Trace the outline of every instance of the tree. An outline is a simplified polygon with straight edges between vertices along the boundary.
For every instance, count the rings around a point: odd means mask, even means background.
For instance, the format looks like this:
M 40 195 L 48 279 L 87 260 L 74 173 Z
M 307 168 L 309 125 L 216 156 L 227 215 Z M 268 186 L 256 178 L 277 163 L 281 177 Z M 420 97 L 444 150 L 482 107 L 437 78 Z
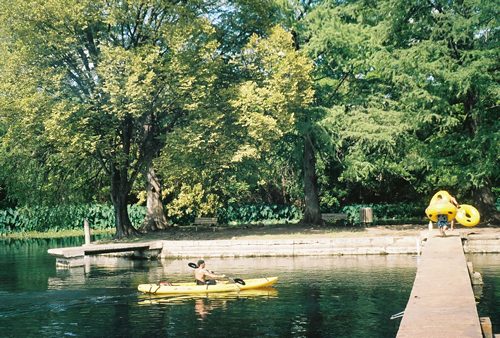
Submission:
M 378 25 L 383 17 L 374 3 L 362 1 L 349 1 L 340 3 L 323 2 L 315 7 L 307 16 L 303 23 L 302 35 L 307 38 L 303 48 L 314 61 L 316 66 L 314 75 L 317 103 L 324 111 L 323 116 L 318 120 L 315 135 L 321 160 L 322 205 L 326 208 L 338 206 L 340 196 L 344 195 L 351 201 L 361 202 L 383 200 L 405 194 L 411 175 L 404 166 L 406 157 L 407 143 L 412 131 L 412 125 L 405 119 L 405 115 L 391 96 L 391 83 L 375 71 L 378 66 L 374 59 L 374 54 L 382 47 Z M 338 196 L 332 196 L 328 192 L 334 190 Z
M 168 226 L 168 222 L 162 200 L 162 185 L 151 163 L 146 174 L 147 181 L 146 188 L 146 215 L 142 225 L 141 224 L 140 230 L 146 232 L 162 229 L 166 229 Z
M 148 172 L 152 161 L 162 148 L 166 135 L 187 119 L 209 92 L 214 78 L 214 70 L 218 62 L 215 52 L 217 44 L 213 37 L 214 31 L 209 21 L 201 16 L 197 2 L 145 1 L 66 1 L 37 1 L 31 2 L 1 3 L 2 20 L 5 24 L 0 41 L 7 46 L 10 56 L 7 68 L 18 74 L 30 74 L 11 86 L 22 89 L 19 94 L 25 101 L 9 102 L 10 112 L 29 119 L 41 119 L 37 125 L 18 122 L 13 129 L 24 130 L 24 141 L 29 139 L 31 132 L 35 132 L 51 147 L 47 152 L 63 169 L 75 168 L 75 163 L 83 161 L 91 168 L 96 168 L 93 175 L 106 177 L 116 216 L 116 238 L 137 233 L 130 222 L 127 211 L 128 196 L 140 172 Z M 4 140 L 7 153 L 21 146 L 8 136 Z M 38 94 L 32 105 L 25 104 L 33 93 Z M 42 160 L 49 176 L 54 174 Z
M 388 14 L 382 24 L 385 34 L 383 40 L 384 47 L 379 53 L 379 68 L 395 85 L 394 97 L 399 101 L 400 109 L 407 113 L 407 119 L 414 121 L 416 128 L 414 151 L 425 165 L 417 178 L 419 189 L 427 193 L 440 188 L 450 188 L 458 192 L 461 198 L 473 198 L 486 218 L 498 216 L 492 189 L 498 186 L 499 170 L 496 164 L 499 157 L 500 124 L 498 102 L 500 85 L 496 74 L 499 67 L 498 48 L 499 36 L 495 4 L 483 1 L 443 2 L 436 1 L 411 3 L 391 0 L 383 3 L 380 10 Z
M 277 25 L 271 32 L 267 39 L 260 39 L 256 36 L 252 37 L 243 52 L 242 59 L 242 65 L 249 74 L 248 80 L 240 84 L 238 99 L 233 101 L 233 105 L 241 115 L 238 122 L 246 127 L 248 134 L 239 151 L 240 158 L 251 157 L 264 152 L 269 152 L 286 134 L 305 137 L 297 133 L 303 128 L 304 122 L 308 120 L 312 111 L 308 107 L 312 102 L 314 94 L 311 75 L 312 69 L 312 64 L 309 59 L 300 53 L 295 47 L 292 35 Z M 314 187 L 308 186 L 309 180 L 305 179 L 305 198 L 306 206 L 304 221 L 316 223 L 315 219 L 311 218 L 310 207 L 312 198 L 316 198 L 317 194 L 309 193 Z M 316 173 L 309 171 L 308 165 L 304 165 L 304 177 L 308 178 Z M 305 158 L 305 163 L 313 163 L 314 158 Z M 306 135 L 306 150 L 309 143 Z
M 291 35 L 278 26 L 271 30 L 268 37 L 252 36 L 240 55 L 233 57 L 232 61 L 240 78 L 228 88 L 217 91 L 217 102 L 199 113 L 196 122 L 186 125 L 183 130 L 178 130 L 169 141 L 160 158 L 158 167 L 175 169 L 162 172 L 171 187 L 177 186 L 179 197 L 169 205 L 169 212 L 174 212 L 176 216 L 180 216 L 184 210 L 198 214 L 215 214 L 217 206 L 231 202 L 248 200 L 259 201 L 258 197 L 267 187 L 267 182 L 276 182 L 276 167 L 280 147 L 285 137 L 296 137 L 296 129 L 313 97 L 310 74 L 312 66 L 308 59 L 294 49 Z M 180 147 L 184 150 L 181 152 L 171 151 Z
M 316 153 L 315 124 L 321 115 L 321 110 L 315 109 L 309 106 L 308 114 L 303 114 L 297 127 L 301 138 L 300 146 L 302 147 L 302 176 L 304 195 L 304 210 L 302 222 L 314 224 L 322 224 L 320 205 L 316 163 Z M 288 28 L 292 35 L 294 48 L 298 51 L 302 50 L 304 46 L 303 44 L 306 40 L 303 34 L 303 21 L 316 4 L 316 1 L 310 0 L 281 0 L 277 2 L 281 10 L 281 16 L 282 24 Z

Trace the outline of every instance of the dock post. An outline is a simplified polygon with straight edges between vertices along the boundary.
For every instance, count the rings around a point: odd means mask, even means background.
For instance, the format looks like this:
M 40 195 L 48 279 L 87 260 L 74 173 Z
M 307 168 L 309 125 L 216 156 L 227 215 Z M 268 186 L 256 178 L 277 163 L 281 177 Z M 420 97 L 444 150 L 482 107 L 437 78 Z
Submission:
M 84 229 L 85 245 L 90 245 L 91 243 L 91 235 L 89 223 L 87 219 L 84 219 Z
M 492 325 L 491 321 L 489 317 L 480 317 L 480 322 L 483 335 L 484 338 L 492 338 L 494 337 L 493 332 Z

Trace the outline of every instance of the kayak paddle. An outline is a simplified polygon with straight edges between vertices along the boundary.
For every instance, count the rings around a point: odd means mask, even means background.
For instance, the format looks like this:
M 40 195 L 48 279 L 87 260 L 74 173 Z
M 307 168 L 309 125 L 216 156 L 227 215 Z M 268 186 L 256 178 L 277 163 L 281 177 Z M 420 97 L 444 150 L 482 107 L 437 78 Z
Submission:
M 237 284 L 246 285 L 245 281 L 243 279 L 239 278 L 233 278 L 235 279 L 226 276 L 227 278 Z M 189 264 L 188 262 L 188 266 L 194 269 L 197 269 L 198 267 L 198 265 L 194 263 L 190 262 Z

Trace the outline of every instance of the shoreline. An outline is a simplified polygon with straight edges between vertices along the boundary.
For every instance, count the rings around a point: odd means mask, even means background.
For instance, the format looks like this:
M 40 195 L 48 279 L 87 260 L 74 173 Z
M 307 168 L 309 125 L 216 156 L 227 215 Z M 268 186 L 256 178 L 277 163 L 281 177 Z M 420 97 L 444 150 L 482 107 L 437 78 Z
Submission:
M 176 226 L 170 229 L 161 231 L 143 234 L 137 237 L 120 239 L 107 239 L 98 242 L 103 243 L 124 243 L 141 241 L 162 240 L 170 240 L 174 241 L 189 240 L 260 240 L 290 239 L 307 238 L 338 238 L 392 236 L 416 236 L 428 226 L 411 224 L 384 226 L 355 227 L 339 226 L 316 226 L 296 224 L 281 224 L 277 225 L 243 225 L 238 227 L 214 226 L 201 227 L 187 226 Z
M 325 233 L 307 236 L 296 234 L 292 236 L 248 236 L 234 237 L 230 239 L 200 240 L 163 240 L 160 258 L 216 257 L 249 257 L 272 256 L 317 256 L 340 255 L 373 255 L 414 254 L 419 255 L 426 244 L 427 239 L 433 237 L 441 237 L 438 229 L 424 230 L 388 231 L 384 229 L 373 229 L 357 236 L 332 236 Z M 452 232 L 448 231 L 447 237 L 461 237 L 464 253 L 500 253 L 500 229 L 456 229 Z
M 141 241 L 101 241 L 77 247 L 55 248 L 47 250 L 50 254 L 56 257 L 56 264 L 62 267 L 69 267 L 83 265 L 87 257 L 94 255 L 126 256 L 144 259 L 210 258 L 302 256 L 363 255 L 420 255 L 426 244 L 427 239 L 433 237 L 440 237 L 438 229 L 424 230 L 420 228 L 390 230 L 383 228 L 375 228 L 361 232 L 353 232 L 358 236 L 350 236 L 344 231 L 334 231 L 330 230 L 286 233 L 240 233 L 237 237 L 227 233 L 217 238 L 207 238 L 208 232 L 202 233 L 194 238 L 185 239 L 161 238 L 149 239 L 141 238 Z M 500 228 L 466 229 L 460 228 L 448 233 L 448 237 L 460 237 L 465 253 L 500 253 Z
M 93 244 L 130 243 L 164 240 L 174 241 L 191 240 L 233 240 L 237 239 L 246 240 L 300 239 L 305 238 L 355 238 L 389 236 L 419 236 L 421 232 L 428 229 L 428 225 L 415 224 L 360 226 L 315 226 L 296 224 L 279 224 L 275 225 L 243 225 L 239 227 L 220 226 L 214 227 L 175 226 L 169 229 L 143 234 L 136 236 L 119 239 L 112 238 L 115 229 L 91 229 L 91 235 L 102 237 L 93 241 Z M 0 234 L 0 240 L 11 239 L 53 239 L 69 237 L 84 237 L 83 228 L 70 230 L 42 232 L 25 232 Z M 471 234 L 500 234 L 500 227 L 491 226 L 475 227 L 466 227 L 460 226 L 453 231 L 447 230 L 448 235 L 457 235 L 464 232 Z

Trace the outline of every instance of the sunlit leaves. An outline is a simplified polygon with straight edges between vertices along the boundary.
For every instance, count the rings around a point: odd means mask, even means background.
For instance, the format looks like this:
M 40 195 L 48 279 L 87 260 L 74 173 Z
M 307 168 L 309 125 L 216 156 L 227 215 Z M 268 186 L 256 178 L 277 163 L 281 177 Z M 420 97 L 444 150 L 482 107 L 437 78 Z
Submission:
M 232 106 L 238 113 L 238 123 L 245 127 L 247 131 L 247 142 L 241 146 L 241 154 L 237 154 L 235 158 L 244 158 L 243 154 L 258 154 L 270 150 L 271 145 L 287 133 L 294 132 L 297 127 L 297 122 L 304 118 L 306 107 L 312 102 L 313 96 L 312 80 L 310 74 L 313 66 L 307 58 L 294 49 L 291 35 L 278 25 L 272 31 L 268 39 L 264 39 L 257 36 L 252 37 L 242 53 L 241 66 L 249 75 L 250 79 L 239 86 L 236 98 L 231 101 Z M 257 151 L 248 151 L 254 147 Z
M 13 148 L 37 155 L 44 144 L 49 158 L 53 158 L 60 170 L 71 172 L 84 162 L 93 179 L 100 181 L 115 169 L 127 172 L 126 185 L 132 185 L 136 176 L 161 147 L 168 131 L 199 107 L 208 94 L 215 78 L 218 61 L 216 50 L 218 45 L 213 36 L 215 32 L 208 19 L 199 16 L 196 4 L 174 4 L 168 1 L 43 1 L 17 1 L 10 4 L 2 3 L 2 18 L 6 25 L 2 27 L 1 43 L 3 56 L 2 73 L 5 82 L 1 87 L 0 106 L 13 114 L 8 134 L 12 140 L 22 141 L 22 148 L 14 142 L 10 143 L 9 154 L 13 154 Z M 32 156 L 32 161 L 38 161 L 48 177 L 54 173 L 45 157 Z

